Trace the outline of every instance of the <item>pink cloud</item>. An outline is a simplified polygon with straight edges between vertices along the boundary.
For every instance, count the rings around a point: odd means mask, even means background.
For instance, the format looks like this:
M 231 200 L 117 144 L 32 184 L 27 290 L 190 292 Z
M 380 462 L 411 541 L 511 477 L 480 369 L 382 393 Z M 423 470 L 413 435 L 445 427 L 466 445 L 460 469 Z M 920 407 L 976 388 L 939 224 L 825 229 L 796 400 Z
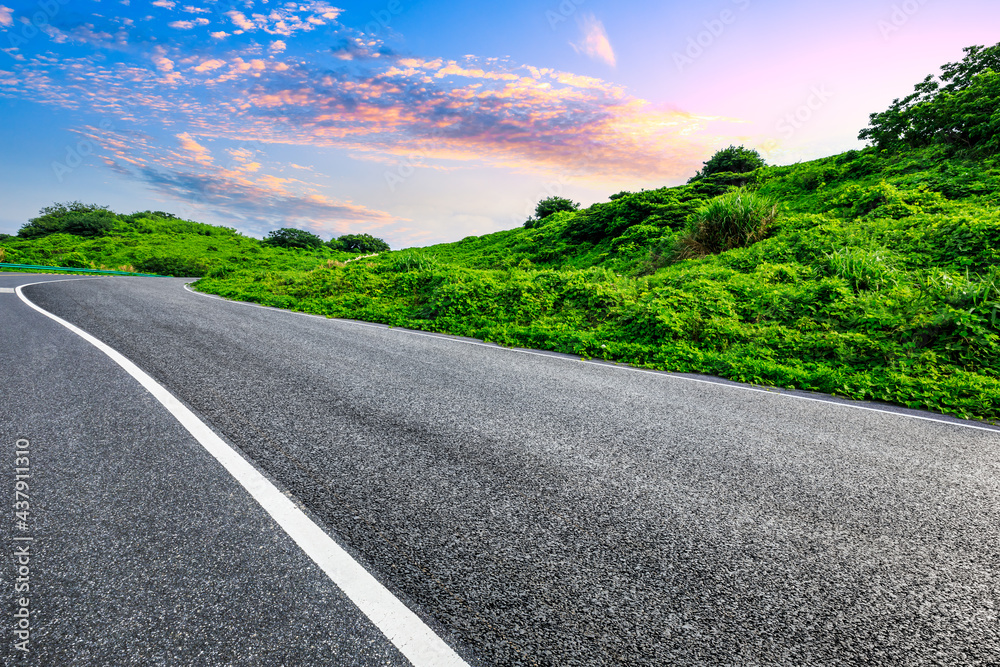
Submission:
M 0 5 L 0 26 L 5 26 L 5 27 L 13 25 L 12 13 L 12 9 L 5 6 Z
M 551 70 L 482 63 L 464 65 L 416 59 L 390 61 L 366 75 L 332 77 L 329 72 L 311 70 L 300 63 L 250 58 L 231 54 L 182 69 L 167 70 L 173 89 L 158 90 L 151 72 L 113 68 L 88 61 L 77 63 L 103 82 L 97 87 L 52 79 L 33 93 L 56 104 L 84 104 L 94 108 L 114 108 L 118 100 L 136 98 L 137 86 L 148 99 L 144 112 L 166 124 L 186 126 L 204 136 L 241 140 L 248 137 L 268 137 L 268 141 L 300 145 L 344 147 L 358 154 L 389 155 L 418 151 L 431 158 L 485 162 L 521 169 L 590 175 L 613 174 L 647 180 L 671 178 L 690 172 L 715 139 L 702 137 L 708 119 L 669 109 L 657 108 L 602 80 Z M 168 58 L 157 61 L 162 69 Z
M 139 181 L 190 208 L 194 214 L 214 216 L 261 234 L 278 227 L 295 226 L 329 235 L 365 231 L 393 237 L 406 220 L 378 210 L 333 198 L 319 190 L 319 185 L 262 172 L 260 163 L 249 161 L 253 151 L 246 149 L 230 149 L 226 151 L 236 164 L 229 167 L 217 166 L 209 149 L 188 133 L 178 134 L 176 147 L 161 143 L 146 133 L 89 127 L 79 133 L 101 147 L 101 157 L 107 166 L 122 176 Z
M 189 154 L 194 161 L 206 165 L 212 165 L 212 158 L 208 148 L 198 143 L 194 139 L 190 134 L 185 132 L 177 135 L 181 148 Z
M 607 35 L 603 23 L 592 14 L 583 14 L 578 22 L 583 35 L 582 40 L 578 43 L 570 43 L 574 50 L 596 60 L 606 63 L 612 67 L 616 67 L 616 57 Z

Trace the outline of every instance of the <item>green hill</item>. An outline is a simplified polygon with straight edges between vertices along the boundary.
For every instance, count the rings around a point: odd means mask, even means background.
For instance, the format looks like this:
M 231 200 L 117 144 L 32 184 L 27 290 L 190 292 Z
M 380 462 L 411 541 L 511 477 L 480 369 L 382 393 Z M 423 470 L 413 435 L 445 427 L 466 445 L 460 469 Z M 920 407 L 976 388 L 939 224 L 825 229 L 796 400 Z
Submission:
M 177 232 L 185 244 L 164 245 L 174 258 L 200 262 L 205 275 L 195 286 L 203 291 L 279 307 L 475 337 L 499 343 L 565 352 L 664 370 L 712 374 L 740 381 L 821 392 L 991 420 L 1000 419 L 1000 144 L 1000 45 L 968 49 L 966 60 L 945 66 L 940 77 L 919 83 L 914 93 L 873 118 L 861 135 L 872 147 L 785 168 L 761 166 L 742 147 L 723 150 L 687 185 L 618 195 L 584 210 L 563 210 L 528 221 L 524 227 L 421 249 L 397 251 L 350 263 L 334 262 L 332 257 L 267 249 L 228 230 Z M 119 257 L 137 268 L 150 266 L 120 250 L 136 233 L 114 237 Z M 0 241 L 7 252 L 27 253 L 34 240 Z M 160 232 L 133 249 L 154 250 Z
M 74 202 L 47 207 L 35 218 L 24 225 L 17 236 L 0 235 L 0 261 L 5 263 L 92 269 L 103 269 L 188 277 L 198 277 L 221 267 L 233 269 L 265 266 L 275 270 L 313 269 L 321 261 L 337 261 L 351 259 L 356 254 L 334 250 L 314 236 L 316 247 L 279 247 L 242 235 L 233 229 L 184 220 L 168 213 L 148 211 L 130 214 L 117 214 L 104 207 Z

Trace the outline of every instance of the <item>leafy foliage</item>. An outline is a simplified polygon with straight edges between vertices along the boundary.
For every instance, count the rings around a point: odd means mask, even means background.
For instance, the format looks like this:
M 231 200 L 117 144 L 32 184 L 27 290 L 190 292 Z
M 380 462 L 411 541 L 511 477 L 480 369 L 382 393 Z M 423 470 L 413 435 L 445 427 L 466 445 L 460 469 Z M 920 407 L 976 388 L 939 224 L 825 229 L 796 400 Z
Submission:
M 226 269 L 234 271 L 244 267 L 266 266 L 274 270 L 312 269 L 319 262 L 351 259 L 351 254 L 332 250 L 322 245 L 315 250 L 289 249 L 267 246 L 255 239 L 243 236 L 232 229 L 185 220 L 169 213 L 146 211 L 129 214 L 116 214 L 109 211 L 113 226 L 101 236 L 82 236 L 60 232 L 25 238 L 21 236 L 0 238 L 0 262 L 94 269 L 106 269 L 181 276 L 199 276 Z M 67 205 L 54 205 L 54 210 Z
M 39 238 L 50 234 L 63 233 L 81 236 L 99 236 L 105 234 L 115 227 L 119 217 L 104 206 L 75 202 L 57 203 L 42 209 L 38 217 L 32 219 L 20 228 L 18 236 L 22 238 Z
M 748 149 L 743 146 L 731 146 L 717 152 L 705 163 L 703 167 L 695 176 L 690 179 L 689 184 L 713 175 L 725 172 L 736 174 L 750 173 L 766 166 L 763 159 L 756 150 Z
M 535 226 L 554 214 L 562 212 L 573 212 L 578 210 L 580 205 L 569 199 L 557 196 L 551 196 L 540 201 L 536 206 L 534 217 L 529 218 L 525 223 L 523 227 L 530 228 Z
M 915 87 L 915 92 L 902 99 L 896 99 L 886 111 L 871 114 L 869 127 L 860 131 L 859 138 L 870 142 L 880 149 L 894 150 L 902 146 L 915 148 L 938 144 L 954 149 L 990 154 L 1000 152 L 1000 117 L 996 112 L 1000 105 L 1000 44 L 988 48 L 976 46 L 965 49 L 966 56 L 962 61 L 944 65 L 940 77 L 929 76 Z
M 310 232 L 294 228 L 283 228 L 271 231 L 263 241 L 265 245 L 276 247 L 312 249 L 321 247 L 323 243 L 322 239 L 318 236 Z
M 335 239 L 331 239 L 327 244 L 331 249 L 345 252 L 356 253 L 377 253 L 389 251 L 390 247 L 384 240 L 374 237 L 369 234 L 345 234 Z

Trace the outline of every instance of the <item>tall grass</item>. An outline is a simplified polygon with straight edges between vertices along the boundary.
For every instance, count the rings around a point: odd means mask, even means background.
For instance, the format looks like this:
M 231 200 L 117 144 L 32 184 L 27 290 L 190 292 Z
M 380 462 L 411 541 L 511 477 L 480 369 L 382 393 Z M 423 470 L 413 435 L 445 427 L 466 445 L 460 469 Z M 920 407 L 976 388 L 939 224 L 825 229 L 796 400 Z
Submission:
M 893 259 L 890 253 L 883 248 L 844 247 L 826 255 L 830 269 L 833 274 L 846 280 L 858 291 L 865 290 L 875 290 L 896 285 L 898 281 Z
M 686 230 L 677 241 L 678 259 L 687 259 L 700 257 L 750 245 L 767 237 L 777 216 L 777 206 L 773 199 L 744 188 L 740 188 L 710 200 L 694 214 Z

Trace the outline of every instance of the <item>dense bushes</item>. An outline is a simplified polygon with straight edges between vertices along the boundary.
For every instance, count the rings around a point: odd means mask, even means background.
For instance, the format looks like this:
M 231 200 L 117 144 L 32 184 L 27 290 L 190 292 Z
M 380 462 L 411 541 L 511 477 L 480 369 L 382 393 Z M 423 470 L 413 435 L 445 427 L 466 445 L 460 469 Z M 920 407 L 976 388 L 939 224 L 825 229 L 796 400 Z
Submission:
M 183 276 L 199 276 L 224 266 L 237 270 L 242 267 L 267 266 L 276 269 L 312 268 L 320 261 L 350 259 L 352 254 L 332 250 L 324 245 L 312 250 L 292 250 L 264 245 L 260 241 L 240 234 L 233 229 L 184 220 L 174 215 L 154 211 L 120 214 L 107 211 L 114 221 L 110 230 L 98 236 L 83 236 L 61 232 L 46 233 L 40 236 L 0 238 L 0 261 L 16 263 L 91 269 L 106 269 Z M 72 209 L 67 205 L 55 205 L 52 209 Z
M 978 46 L 965 49 L 966 57 L 960 62 L 945 65 L 939 78 L 929 76 L 915 87 L 914 93 L 902 99 L 896 99 L 887 111 L 871 114 L 869 126 L 860 132 L 859 138 L 870 142 L 881 149 L 895 150 L 902 146 L 914 148 L 937 144 L 981 154 L 1000 153 L 1000 116 L 996 113 L 1000 105 L 1000 44 L 987 48 Z
M 389 251 L 390 247 L 384 240 L 374 237 L 369 234 L 345 234 L 326 243 L 331 249 L 345 252 L 356 253 L 377 253 Z
M 63 233 L 86 237 L 99 236 L 111 231 L 119 220 L 117 215 L 104 206 L 84 204 L 77 201 L 66 203 L 59 203 L 43 208 L 38 217 L 32 219 L 19 229 L 18 238 L 38 238 L 52 234 Z
M 753 172 L 765 166 L 765 162 L 756 150 L 748 149 L 743 146 L 732 146 L 718 151 L 710 159 L 704 163 L 703 167 L 695 176 L 690 179 L 689 183 L 693 183 L 715 174 L 724 173 L 740 174 Z
M 571 212 L 579 210 L 579 204 L 569 199 L 557 196 L 551 196 L 538 202 L 535 211 L 535 215 L 529 218 L 524 224 L 524 228 L 532 228 L 544 220 L 553 215 L 562 212 Z
M 295 249 L 293 248 L 313 249 L 321 247 L 323 243 L 322 239 L 318 236 L 310 232 L 294 228 L 281 228 L 281 229 L 270 231 L 263 241 L 263 244 L 268 246 Z
M 135 266 L 137 272 L 180 277 L 201 277 L 207 273 L 209 266 L 205 259 L 193 257 L 170 257 L 158 256 L 146 258 L 137 262 Z
M 683 228 L 688 217 L 703 201 L 686 189 L 680 191 L 664 188 L 662 189 L 620 194 L 608 203 L 596 204 L 578 214 L 564 229 L 564 235 L 574 241 L 597 241 L 614 239 L 630 227 L 644 224 L 675 230 Z

